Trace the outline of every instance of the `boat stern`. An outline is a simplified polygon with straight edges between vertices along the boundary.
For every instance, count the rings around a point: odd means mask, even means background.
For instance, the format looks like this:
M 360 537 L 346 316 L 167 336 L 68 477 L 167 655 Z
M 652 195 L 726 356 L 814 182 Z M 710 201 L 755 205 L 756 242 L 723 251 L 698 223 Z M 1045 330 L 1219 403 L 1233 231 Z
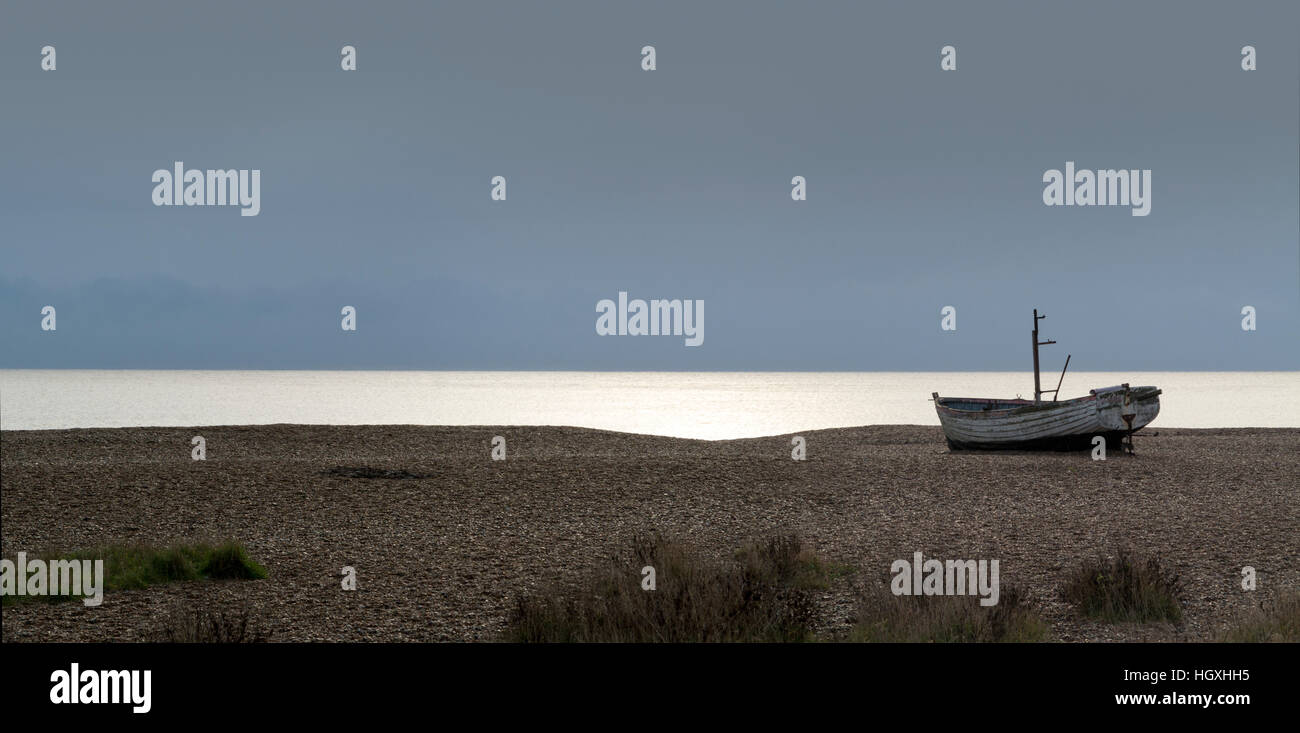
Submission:
M 1155 420 L 1160 408 L 1159 396 L 1163 391 L 1153 386 L 1144 386 L 1132 387 L 1125 384 L 1117 386 L 1091 390 L 1097 401 L 1097 413 L 1098 421 L 1103 428 L 1116 431 L 1129 432 L 1138 430 Z

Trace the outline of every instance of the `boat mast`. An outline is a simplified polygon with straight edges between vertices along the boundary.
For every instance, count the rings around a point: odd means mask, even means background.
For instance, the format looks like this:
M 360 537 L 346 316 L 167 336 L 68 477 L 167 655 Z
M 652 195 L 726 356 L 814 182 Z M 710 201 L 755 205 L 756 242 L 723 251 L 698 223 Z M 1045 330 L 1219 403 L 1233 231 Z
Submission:
M 1031 339 L 1033 346 L 1034 388 L 1034 400 L 1036 404 L 1040 402 L 1042 393 L 1040 381 L 1039 355 L 1038 348 L 1041 345 L 1047 345 L 1057 343 L 1051 340 L 1040 342 L 1038 339 L 1038 321 L 1047 317 L 1045 315 L 1039 316 L 1037 310 L 1034 308 L 1034 327 L 1031 334 Z

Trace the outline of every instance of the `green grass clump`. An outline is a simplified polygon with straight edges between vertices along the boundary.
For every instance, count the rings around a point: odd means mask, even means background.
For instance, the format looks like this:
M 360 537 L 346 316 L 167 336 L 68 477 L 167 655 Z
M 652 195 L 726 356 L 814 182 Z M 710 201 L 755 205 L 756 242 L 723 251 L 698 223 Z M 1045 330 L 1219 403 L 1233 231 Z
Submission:
M 262 579 L 267 577 L 267 569 L 251 559 L 243 546 L 233 541 L 216 546 L 205 544 L 181 544 L 160 548 L 144 545 L 110 545 L 67 553 L 43 553 L 33 558 L 49 562 L 57 560 L 104 560 L 104 592 L 142 589 L 161 584 L 209 579 Z M 60 602 L 82 597 L 57 595 L 29 596 L 4 595 L 3 604 L 30 601 Z
M 1292 592 L 1269 604 L 1262 604 L 1238 624 L 1224 632 L 1219 641 L 1243 643 L 1284 642 L 1293 643 L 1300 642 L 1300 593 Z
M 633 539 L 630 550 L 585 578 L 572 590 L 555 590 L 539 596 L 519 597 L 504 637 L 519 642 L 791 642 L 812 640 L 818 614 L 810 591 L 838 571 L 804 548 L 798 537 L 778 537 L 744 547 L 730 562 L 712 563 L 685 546 L 658 535 L 639 535 Z M 642 589 L 642 568 L 655 567 L 656 589 Z
M 1129 549 L 1121 549 L 1113 558 L 1097 557 L 1080 565 L 1067 578 L 1064 591 L 1065 598 L 1083 615 L 1111 622 L 1150 622 L 1167 621 L 1178 625 L 1182 619 L 1181 597 L 1184 590 L 1179 576 L 1172 569 L 1164 567 L 1156 556 L 1144 557 Z
M 951 643 L 1038 642 L 1050 640 L 1050 627 L 1038 614 L 1018 587 L 1001 588 L 997 605 L 981 606 L 977 595 L 898 596 L 880 591 L 866 595 L 860 602 L 849 640 L 857 642 Z
M 243 546 L 233 542 L 229 542 L 210 549 L 200 571 L 205 577 L 213 579 L 263 579 L 267 577 L 267 572 L 264 567 L 249 558 L 247 551 Z

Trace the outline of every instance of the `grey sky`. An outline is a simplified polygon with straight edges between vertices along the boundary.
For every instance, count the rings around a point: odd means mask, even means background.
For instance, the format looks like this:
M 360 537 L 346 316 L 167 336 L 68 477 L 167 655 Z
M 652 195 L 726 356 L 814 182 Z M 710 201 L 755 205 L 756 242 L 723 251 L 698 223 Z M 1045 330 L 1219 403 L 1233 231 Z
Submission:
M 1078 370 L 1296 369 L 1300 364 L 1300 6 L 1295 3 L 827 3 L 686 2 L 324 3 L 52 3 L 10 4 L 0 25 L 0 345 L 0 367 L 947 370 L 1028 368 L 1029 310 L 1049 313 L 1044 329 Z M 1081 168 L 1151 168 L 1154 187 L 1151 215 L 1133 218 L 1126 207 L 1049 208 L 1042 204 L 1043 172 L 1069 161 Z M 641 297 L 705 299 L 705 345 L 687 349 L 680 338 L 597 337 L 595 303 L 623 291 Z M 260 168 L 261 215 L 220 207 L 153 207 L 150 174 L 179 160 L 194 168 Z M 339 48 L 357 46 L 359 71 L 339 71 Z M 489 201 L 489 178 L 507 176 L 509 201 Z M 939 48 L 957 46 L 958 71 L 939 71 Z M 939 331 L 940 307 L 958 307 L 958 331 Z M 358 332 L 339 330 L 341 306 L 358 307 Z M 791 176 L 807 177 L 809 201 L 790 201 Z M 58 71 L 40 71 L 40 47 L 56 45 Z M 41 306 L 58 308 L 58 331 L 39 330 Z M 1241 71 L 1240 47 L 1257 46 L 1259 70 Z M 1240 330 L 1242 305 L 1258 308 L 1258 331 Z M 639 49 L 655 45 L 659 70 L 641 71 Z

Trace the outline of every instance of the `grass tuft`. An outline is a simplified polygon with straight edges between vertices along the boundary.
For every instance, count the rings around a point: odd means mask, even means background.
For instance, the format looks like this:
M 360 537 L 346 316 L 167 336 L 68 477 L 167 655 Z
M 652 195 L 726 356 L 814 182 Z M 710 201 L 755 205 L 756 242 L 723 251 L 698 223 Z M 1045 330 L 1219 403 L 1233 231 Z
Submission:
M 817 615 L 810 589 L 827 580 L 835 570 L 806 549 L 796 536 L 779 537 L 744 546 L 730 562 L 712 563 L 683 545 L 656 534 L 634 536 L 628 551 L 584 579 L 576 589 L 518 598 L 504 638 L 519 642 L 791 642 L 812 640 Z M 641 569 L 647 565 L 655 568 L 656 590 L 643 590 Z
M 196 553 L 187 553 L 184 548 L 174 547 L 158 551 L 151 555 L 146 549 L 141 548 L 138 571 L 133 574 L 133 582 L 141 587 L 161 583 L 186 581 L 199 579 L 200 575 L 194 563 Z M 122 561 L 116 564 L 115 570 L 121 572 L 130 568 L 131 562 L 130 552 Z M 106 566 L 105 575 L 110 575 L 110 570 Z M 147 561 L 148 567 L 143 567 Z
M 857 642 L 961 643 L 980 642 L 1042 642 L 1050 639 L 1050 627 L 1038 614 L 1021 590 L 1015 587 L 1005 587 L 1000 590 L 998 602 L 995 606 L 980 606 L 978 596 L 899 596 L 880 591 L 865 596 L 860 602 L 849 640 Z
M 206 577 L 213 579 L 263 579 L 268 576 L 265 568 L 249 558 L 247 551 L 241 544 L 228 542 L 210 550 L 200 572 Z
M 1247 643 L 1279 642 L 1293 643 L 1300 642 L 1300 593 L 1292 592 L 1268 604 L 1262 604 L 1236 626 L 1229 629 L 1221 635 L 1220 640 L 1224 642 Z
M 736 558 L 747 573 L 756 581 L 773 585 L 787 586 L 804 590 L 827 590 L 836 579 L 852 575 L 855 571 L 852 566 L 828 561 L 822 558 L 811 549 L 804 546 L 797 535 L 782 535 L 746 545 L 736 553 Z
M 1066 580 L 1064 595 L 1083 615 L 1111 622 L 1150 622 L 1167 621 L 1178 625 L 1182 620 L 1181 597 L 1183 593 L 1182 583 L 1176 572 L 1163 566 L 1158 557 L 1140 555 L 1130 549 L 1120 549 L 1113 558 L 1097 557 L 1078 566 Z
M 221 610 L 177 605 L 157 635 L 156 641 L 171 643 L 261 643 L 269 640 L 270 633 L 262 629 L 246 606 L 233 610 Z

